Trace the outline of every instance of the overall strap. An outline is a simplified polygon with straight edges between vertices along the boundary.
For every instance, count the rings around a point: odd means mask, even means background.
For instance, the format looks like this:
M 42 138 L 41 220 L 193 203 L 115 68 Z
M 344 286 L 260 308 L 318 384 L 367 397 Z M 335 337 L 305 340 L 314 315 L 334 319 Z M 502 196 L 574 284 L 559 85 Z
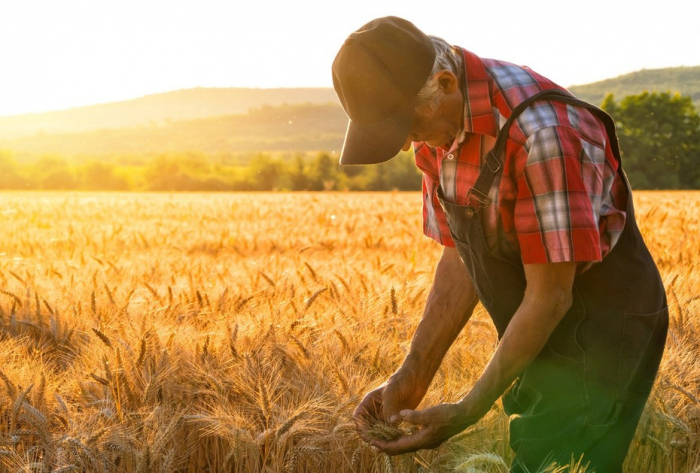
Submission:
M 491 200 L 488 195 L 495 177 L 502 168 L 502 164 L 500 158 L 504 153 L 510 127 L 515 119 L 529 106 L 535 101 L 544 100 L 561 102 L 572 105 L 583 107 L 589 110 L 603 122 L 614 154 L 619 161 L 620 155 L 618 141 L 616 136 L 614 122 L 610 116 L 603 110 L 579 99 L 564 91 L 555 89 L 548 89 L 540 92 L 528 98 L 516 106 L 512 111 L 510 116 L 498 133 L 495 145 L 485 156 L 485 162 L 474 186 L 468 191 L 469 205 L 475 208 L 483 208 L 491 204 Z

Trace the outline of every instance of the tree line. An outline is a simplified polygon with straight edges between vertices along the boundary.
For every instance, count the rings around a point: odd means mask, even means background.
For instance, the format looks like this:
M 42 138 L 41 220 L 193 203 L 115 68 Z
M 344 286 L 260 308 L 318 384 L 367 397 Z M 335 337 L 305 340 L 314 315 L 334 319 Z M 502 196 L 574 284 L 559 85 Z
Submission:
M 0 189 L 21 190 L 96 190 L 119 191 L 378 191 L 396 190 L 408 191 L 421 189 L 421 174 L 415 166 L 412 153 L 403 152 L 388 162 L 374 166 L 354 166 L 339 168 L 337 155 L 323 152 L 288 155 L 276 153 L 258 153 L 249 157 L 245 165 L 240 164 L 241 157 L 233 159 L 201 152 L 165 153 L 153 156 L 141 155 L 120 156 L 110 159 L 73 159 L 58 155 L 45 155 L 33 160 L 20 160 L 10 151 L 0 151 Z
M 636 95 L 630 95 L 617 102 L 613 95 L 607 95 L 601 107 L 615 119 L 624 168 L 633 187 L 643 189 L 700 189 L 700 116 L 691 98 L 680 94 L 644 92 Z
M 77 158 L 46 154 L 30 159 L 7 150 L 0 152 L 0 189 L 29 190 L 102 190 L 125 191 L 134 190 L 157 191 L 270 191 L 274 190 L 305 191 L 343 190 L 358 191 L 421 190 L 421 175 L 414 165 L 412 153 L 402 153 L 388 162 L 373 166 L 338 167 L 336 154 L 326 152 L 286 154 L 268 152 L 248 155 L 244 159 L 203 152 L 175 152 L 152 155 L 134 154 L 106 159 Z M 646 92 L 628 96 L 618 102 L 612 95 L 607 95 L 601 107 L 612 115 L 616 122 L 624 167 L 634 188 L 642 189 L 700 189 L 700 116 L 690 97 L 669 93 Z

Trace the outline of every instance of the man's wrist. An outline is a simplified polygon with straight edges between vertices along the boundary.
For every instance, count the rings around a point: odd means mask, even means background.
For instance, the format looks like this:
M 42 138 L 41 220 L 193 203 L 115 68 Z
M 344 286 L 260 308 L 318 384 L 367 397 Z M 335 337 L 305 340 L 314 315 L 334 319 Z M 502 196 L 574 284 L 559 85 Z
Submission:
M 406 357 L 399 371 L 405 370 L 413 374 L 417 378 L 415 379 L 422 381 L 427 380 L 427 384 L 429 384 L 433 377 L 436 371 L 431 365 L 429 358 L 411 351 Z
M 477 422 L 480 419 L 488 412 L 493 404 L 493 402 L 489 402 L 473 390 L 457 403 L 460 407 L 462 414 L 473 423 Z

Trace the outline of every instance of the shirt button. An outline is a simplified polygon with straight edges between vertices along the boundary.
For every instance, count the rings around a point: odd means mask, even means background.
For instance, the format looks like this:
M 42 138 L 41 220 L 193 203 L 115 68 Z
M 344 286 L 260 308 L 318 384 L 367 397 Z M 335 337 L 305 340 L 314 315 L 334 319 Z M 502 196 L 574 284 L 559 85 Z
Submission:
M 449 160 L 453 160 L 454 158 L 454 154 L 451 153 L 449 154 L 445 157 Z

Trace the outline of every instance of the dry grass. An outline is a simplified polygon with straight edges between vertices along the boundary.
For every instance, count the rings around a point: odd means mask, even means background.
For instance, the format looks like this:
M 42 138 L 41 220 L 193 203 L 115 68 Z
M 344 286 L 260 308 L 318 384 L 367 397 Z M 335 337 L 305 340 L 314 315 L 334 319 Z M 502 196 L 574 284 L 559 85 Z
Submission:
M 507 443 L 507 420 L 496 405 L 482 421 L 435 451 L 392 458 L 373 452 L 356 435 L 349 417 L 364 392 L 386 379 L 404 357 L 424 303 L 440 248 L 421 236 L 419 194 L 255 194 L 233 195 L 100 194 L 28 194 L 0 193 L 0 401 L 0 471 L 64 472 L 393 471 L 506 471 L 512 456 Z M 672 318 L 668 348 L 657 385 L 632 449 L 626 471 L 692 472 L 700 465 L 699 273 L 700 193 L 638 193 L 638 219 L 667 286 Z M 495 332 L 481 307 L 449 352 L 424 403 L 459 400 L 473 382 L 496 345 Z

